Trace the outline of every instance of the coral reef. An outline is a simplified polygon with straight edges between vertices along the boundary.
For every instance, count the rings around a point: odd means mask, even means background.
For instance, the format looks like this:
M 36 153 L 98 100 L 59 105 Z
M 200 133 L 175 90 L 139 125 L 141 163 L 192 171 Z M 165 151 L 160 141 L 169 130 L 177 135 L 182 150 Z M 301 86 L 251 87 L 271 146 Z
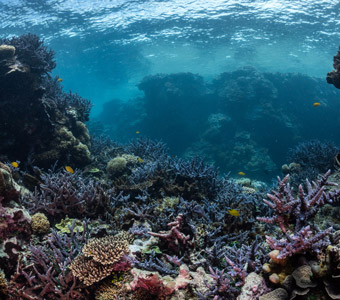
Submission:
M 161 74 L 145 77 L 139 84 L 140 90 L 144 92 L 144 96 L 126 101 L 115 99 L 108 102 L 98 120 L 104 122 L 102 130 L 118 141 L 125 142 L 133 137 L 136 130 L 143 136 L 147 136 L 153 139 L 161 139 L 168 144 L 174 154 L 189 157 L 199 156 L 219 166 L 223 172 L 231 171 L 231 175 L 235 175 L 242 170 L 253 178 L 268 181 L 277 174 L 280 165 L 284 164 L 288 150 L 300 142 L 311 139 L 326 140 L 336 140 L 336 126 L 334 121 L 337 117 L 336 112 L 340 109 L 339 92 L 329 90 L 327 84 L 320 79 L 301 74 L 291 73 L 286 74 L 261 72 L 251 67 L 247 67 L 235 71 L 222 73 L 210 82 L 197 75 L 189 73 Z M 317 99 L 321 104 L 320 108 L 313 107 L 311 99 Z M 314 118 L 321 120 L 317 125 Z M 261 134 L 265 131 L 266 135 Z
M 284 165 L 282 170 L 285 174 L 289 173 L 291 177 L 293 183 L 297 183 L 305 180 L 306 179 L 313 180 L 317 178 L 318 174 L 327 172 L 329 169 L 334 171 L 334 159 L 339 152 L 339 148 L 330 142 L 322 142 L 318 140 L 310 141 L 299 143 L 296 147 L 289 150 L 287 160 L 289 164 L 288 168 Z
M 4 158 L 14 161 L 19 160 L 26 164 L 29 153 L 34 157 L 36 165 L 47 168 L 57 160 L 67 163 L 71 162 L 76 166 L 82 166 L 90 162 L 89 137 L 86 127 L 82 122 L 87 121 L 91 105 L 88 101 L 75 94 L 68 94 L 64 93 L 57 78 L 52 79 L 49 73 L 55 68 L 54 52 L 46 47 L 43 41 L 33 34 L 28 34 L 8 39 L 0 40 L 2 60 L 0 60 L 0 75 L 1 83 L 0 88 L 1 94 L 0 98 L 1 108 L 0 117 L 2 121 L 0 127 L 0 138 L 2 142 L 0 146 L 0 151 Z
M 340 69 L 340 47 L 339 50 L 335 56 L 333 58 L 333 67 L 335 70 L 330 71 L 332 72 L 327 73 L 327 75 L 326 79 L 327 83 L 332 84 L 338 89 L 340 89 L 340 73 L 339 75 Z
M 75 223 L 73 223 L 70 235 L 59 234 L 54 231 L 48 237 L 42 246 L 30 246 L 30 255 L 27 257 L 21 257 L 18 261 L 17 268 L 9 283 L 10 299 L 36 299 L 40 300 L 47 299 L 61 299 L 65 300 L 78 299 L 85 299 L 88 292 L 84 289 L 73 275 L 69 267 L 71 262 L 81 251 L 81 247 L 88 238 L 88 233 L 87 225 L 84 221 L 84 230 L 82 234 L 77 233 L 73 231 Z
M 3 270 L 0 274 L 0 296 L 10 300 L 135 299 L 207 299 L 251 300 L 310 296 L 338 298 L 338 283 L 340 259 L 340 238 L 338 220 L 340 190 L 329 179 L 333 156 L 339 151 L 335 145 L 314 141 L 300 145 L 291 152 L 290 162 L 284 167 L 285 177 L 278 180 L 277 189 L 265 195 L 269 189 L 263 182 L 251 179 L 254 174 L 274 172 L 277 164 L 283 151 L 277 151 L 286 141 L 273 142 L 278 131 L 295 143 L 304 132 L 304 128 L 290 125 L 306 121 L 297 104 L 305 99 L 305 95 L 295 93 L 292 114 L 282 104 L 288 93 L 302 83 L 310 87 L 307 97 L 315 95 L 318 81 L 301 75 L 260 73 L 250 67 L 222 75 L 208 85 L 202 77 L 188 73 L 148 76 L 138 86 L 146 95 L 139 99 L 144 114 L 124 128 L 138 127 L 136 134 L 145 132 L 162 138 L 166 130 L 179 136 L 168 136 L 171 146 L 177 145 L 177 153 L 204 154 L 209 148 L 213 150 L 207 160 L 227 163 L 239 177 L 237 181 L 219 173 L 218 168 L 197 156 L 186 158 L 169 155 L 166 143 L 142 137 L 123 145 L 112 141 L 104 136 L 90 137 L 84 122 L 88 120 L 91 104 L 77 95 L 63 92 L 58 77 L 53 79 L 49 74 L 54 67 L 53 53 L 35 35 L 26 36 L 0 41 L 0 78 L 6 85 L 0 84 L 0 100 L 9 115 L 1 111 L 0 115 L 9 125 L 0 134 L 5 142 L 0 147 L 1 156 L 7 163 L 0 163 L 0 262 Z M 293 174 L 306 174 L 309 166 L 315 173 L 326 172 L 323 176 L 308 179 L 302 185 Z M 267 123 L 273 124 L 269 131 L 270 145 L 259 134 Z M 8 119 L 19 112 L 25 116 L 16 124 Z M 340 183 L 340 173 L 336 171 L 331 177 Z M 217 145 L 229 149 L 224 152 L 217 150 Z M 95 131 L 106 132 L 94 123 Z M 159 127 L 150 125 L 158 121 Z

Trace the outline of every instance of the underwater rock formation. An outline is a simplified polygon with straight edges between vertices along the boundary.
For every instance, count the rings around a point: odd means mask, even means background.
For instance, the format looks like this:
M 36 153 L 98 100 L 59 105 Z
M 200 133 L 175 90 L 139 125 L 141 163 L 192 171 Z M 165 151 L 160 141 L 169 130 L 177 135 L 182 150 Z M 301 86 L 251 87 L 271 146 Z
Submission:
M 87 121 L 91 105 L 89 101 L 81 98 L 76 94 L 68 94 L 63 92 L 58 79 L 52 79 L 49 73 L 55 68 L 54 52 L 46 47 L 43 42 L 36 35 L 28 34 L 16 38 L 0 40 L 0 117 L 1 121 L 0 126 L 0 151 L 2 159 L 13 161 L 18 160 L 24 163 L 34 160 L 36 165 L 47 168 L 51 166 L 57 159 L 65 163 L 70 162 L 75 166 L 81 166 L 87 164 L 90 160 L 90 138 L 86 127 L 83 122 Z
M 338 92 L 329 90 L 327 84 L 318 79 L 301 74 L 291 73 L 287 74 L 260 72 L 253 68 L 247 67 L 235 71 L 222 73 L 209 83 L 197 74 L 188 73 L 160 74 L 145 77 L 138 86 L 145 96 L 123 102 L 117 99 L 108 102 L 100 116 L 104 124 L 102 131 L 107 132 L 116 140 L 125 137 L 124 142 L 138 134 L 146 135 L 153 139 L 162 139 L 170 148 L 172 153 L 186 157 L 200 156 L 217 165 L 225 172 L 231 171 L 235 174 L 241 170 L 251 176 L 267 180 L 279 171 L 281 165 L 285 163 L 287 151 L 303 140 L 318 139 L 336 139 L 337 126 L 334 121 L 337 117 L 336 111 L 340 110 L 339 96 Z M 313 107 L 313 101 L 319 101 L 320 107 Z M 321 121 L 315 123 L 316 118 Z
M 328 73 L 326 79 L 327 83 L 332 84 L 338 89 L 340 89 L 340 47 L 339 50 L 335 56 L 333 58 L 333 68 L 335 69 Z

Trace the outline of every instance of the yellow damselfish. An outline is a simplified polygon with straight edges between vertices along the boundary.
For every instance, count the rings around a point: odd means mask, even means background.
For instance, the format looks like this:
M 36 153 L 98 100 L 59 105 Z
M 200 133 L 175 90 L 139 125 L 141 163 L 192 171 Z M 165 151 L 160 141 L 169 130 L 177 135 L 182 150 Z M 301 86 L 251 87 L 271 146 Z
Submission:
M 140 134 L 140 131 L 136 131 L 136 134 Z
M 69 166 L 65 166 L 65 170 L 70 173 L 73 174 L 74 172 L 73 168 Z
M 237 173 L 239 174 L 237 175 L 244 176 L 247 174 L 241 171 Z
M 228 213 L 233 216 L 238 217 L 240 216 L 240 212 L 238 210 L 232 209 L 227 211 L 229 212 Z
M 321 105 L 321 103 L 319 102 L 314 102 L 313 105 L 315 107 L 317 107 Z
M 58 82 L 62 82 L 64 80 L 62 78 L 58 78 L 57 80 Z
M 16 162 L 11 162 L 11 164 L 14 168 L 18 168 L 19 166 L 20 165 Z

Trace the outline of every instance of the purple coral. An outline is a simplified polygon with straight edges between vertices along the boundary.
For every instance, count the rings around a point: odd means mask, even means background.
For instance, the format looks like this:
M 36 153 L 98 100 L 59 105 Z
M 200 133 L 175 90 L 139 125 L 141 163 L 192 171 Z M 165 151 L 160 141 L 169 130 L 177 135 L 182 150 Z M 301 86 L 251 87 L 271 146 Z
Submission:
M 33 195 L 27 197 L 24 201 L 28 208 L 29 207 L 31 212 L 41 211 L 51 216 L 60 217 L 67 215 L 71 217 L 85 217 L 97 216 L 108 210 L 111 197 L 114 196 L 114 189 L 106 189 L 102 183 L 87 177 L 84 177 L 81 171 L 76 171 L 72 174 L 63 170 L 55 171 L 53 169 L 41 176 L 42 184 L 40 185 L 40 189 L 36 189 Z
M 176 220 L 167 224 L 170 228 L 171 229 L 167 232 L 159 232 L 161 233 L 148 232 L 150 235 L 164 239 L 168 242 L 169 246 L 170 249 L 176 252 L 178 252 L 180 247 L 183 246 L 189 246 L 189 247 L 193 246 L 191 241 L 190 243 L 189 239 L 190 241 L 190 236 L 186 235 L 180 231 L 181 229 L 182 224 L 183 220 L 183 216 L 184 215 L 180 214 L 176 217 Z
M 269 236 L 266 236 L 266 240 L 271 249 L 279 250 L 281 252 L 277 255 L 277 259 L 280 260 L 284 259 L 297 253 L 304 253 L 309 250 L 314 250 L 312 251 L 318 252 L 320 248 L 327 246 L 329 243 L 324 240 L 332 231 L 332 228 L 329 228 L 323 231 L 316 233 L 314 233 L 310 226 L 306 226 L 299 231 L 295 233 L 290 235 L 286 232 L 286 238 L 278 240 Z
M 273 217 L 262 217 L 257 219 L 266 223 L 271 224 L 277 223 L 285 237 L 285 240 L 277 240 L 271 237 L 267 236 L 267 241 L 270 247 L 281 252 L 277 258 L 282 259 L 297 253 L 303 253 L 310 250 L 314 251 L 318 251 L 320 247 L 324 245 L 323 240 L 332 232 L 332 227 L 320 232 L 316 232 L 313 227 L 309 226 L 309 222 L 315 215 L 321 206 L 327 203 L 331 203 L 338 200 L 340 194 L 340 190 L 336 190 L 328 192 L 324 191 L 325 186 L 335 186 L 336 184 L 327 181 L 330 174 L 330 170 L 320 179 L 311 183 L 306 179 L 307 193 L 300 184 L 297 197 L 294 197 L 293 192 L 288 182 L 289 174 L 282 180 L 278 177 L 278 182 L 279 186 L 278 191 L 274 191 L 267 195 L 270 200 L 264 200 L 265 203 L 275 211 Z
M 198 299 L 203 300 L 213 299 L 214 300 L 232 299 L 236 299 L 236 297 L 239 293 L 239 290 L 232 285 L 232 281 L 226 272 L 224 268 L 223 270 L 215 269 L 215 270 L 211 267 L 209 267 L 210 275 L 214 281 L 211 283 L 205 282 L 208 289 L 208 292 L 204 294 L 197 292 Z
M 25 263 L 22 259 L 18 260 L 17 268 L 15 273 L 11 278 L 9 285 L 10 295 L 10 299 L 25 299 L 29 300 L 58 299 L 65 300 L 78 299 L 86 299 L 87 292 L 73 275 L 69 267 L 72 260 L 80 253 L 82 245 L 86 242 L 88 235 L 87 223 L 83 222 L 83 234 L 75 233 L 75 221 L 70 228 L 71 233 L 70 236 L 59 234 L 53 231 L 43 246 L 30 246 L 31 255 Z

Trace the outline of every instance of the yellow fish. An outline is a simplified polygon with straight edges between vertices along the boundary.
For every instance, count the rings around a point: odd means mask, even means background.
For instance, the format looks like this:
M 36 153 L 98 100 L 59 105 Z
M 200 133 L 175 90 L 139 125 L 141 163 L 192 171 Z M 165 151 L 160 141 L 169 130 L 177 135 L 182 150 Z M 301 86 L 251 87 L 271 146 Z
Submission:
M 140 134 L 140 131 L 136 131 L 136 134 Z
M 237 175 L 243 176 L 247 175 L 243 172 L 241 171 L 237 173 L 239 174 Z
M 319 102 L 314 102 L 313 105 L 315 107 L 317 107 L 321 105 L 321 103 Z
M 20 165 L 16 162 L 11 162 L 11 164 L 14 168 L 18 168 L 19 166 Z
M 65 170 L 70 173 L 73 174 L 74 172 L 73 168 L 69 166 L 65 166 Z
M 62 78 L 58 78 L 57 80 L 58 82 L 62 82 L 64 80 Z
M 240 216 L 240 212 L 238 210 L 232 209 L 227 211 L 229 212 L 228 213 L 233 216 L 238 217 Z
M 137 159 L 139 163 L 143 163 L 144 161 L 142 158 L 138 157 L 138 159 Z

